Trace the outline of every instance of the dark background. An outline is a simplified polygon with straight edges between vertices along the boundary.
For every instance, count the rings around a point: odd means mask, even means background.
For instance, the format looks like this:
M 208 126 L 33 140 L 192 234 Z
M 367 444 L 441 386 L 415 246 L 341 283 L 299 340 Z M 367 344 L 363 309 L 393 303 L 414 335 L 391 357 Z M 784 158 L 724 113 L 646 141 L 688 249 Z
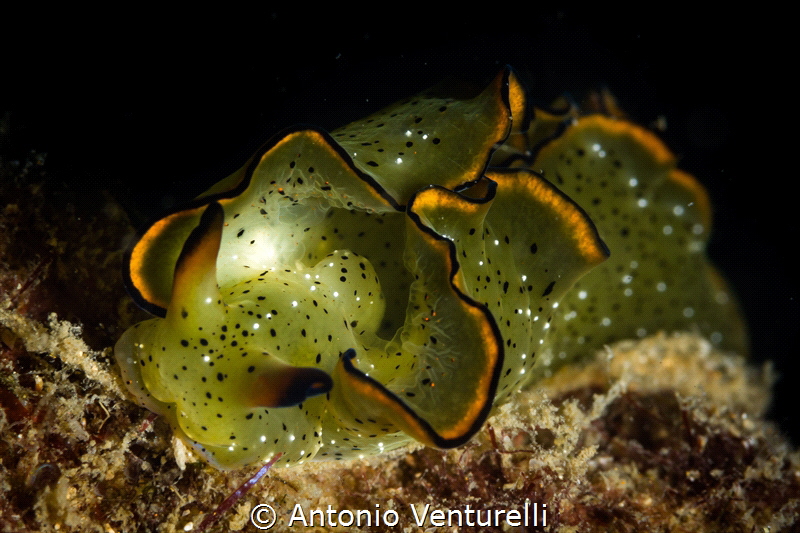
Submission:
M 82 13 L 16 14 L 3 38 L 0 90 L 0 155 L 24 162 L 32 150 L 45 155 L 49 180 L 94 203 L 98 189 L 108 191 L 140 226 L 173 203 L 189 199 L 240 166 L 273 132 L 301 121 L 332 129 L 453 76 L 484 83 L 505 64 L 512 64 L 528 84 L 535 103 L 545 105 L 566 91 L 578 101 L 590 88 L 609 87 L 635 121 L 646 125 L 664 116 L 668 129 L 661 135 L 680 159 L 680 166 L 706 184 L 715 207 L 715 227 L 709 253 L 739 294 L 750 326 L 754 364 L 772 358 L 780 375 L 772 416 L 797 444 L 800 440 L 794 351 L 798 345 L 797 278 L 789 256 L 798 240 L 792 151 L 782 139 L 792 137 L 789 111 L 795 96 L 786 93 L 781 55 L 792 49 L 781 43 L 780 21 L 728 13 L 703 16 L 681 12 L 610 13 L 606 7 L 527 13 L 496 8 L 486 12 L 454 12 L 384 4 L 369 12 L 303 6 L 259 11 L 170 13 Z

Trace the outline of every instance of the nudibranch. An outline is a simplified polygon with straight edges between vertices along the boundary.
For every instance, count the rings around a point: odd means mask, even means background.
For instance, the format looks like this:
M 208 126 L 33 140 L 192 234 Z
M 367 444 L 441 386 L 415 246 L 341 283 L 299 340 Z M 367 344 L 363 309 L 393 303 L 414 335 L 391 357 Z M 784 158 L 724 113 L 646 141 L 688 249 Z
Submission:
M 507 68 L 483 91 L 468 98 L 446 97 L 432 89 L 330 133 L 307 126 L 286 130 L 263 146 L 240 170 L 151 225 L 133 248 L 125 265 L 126 282 L 133 299 L 156 317 L 129 328 L 114 348 L 127 386 L 140 404 L 167 418 L 177 434 L 217 468 L 230 469 L 262 462 L 282 452 L 281 464 L 295 464 L 314 459 L 340 459 L 380 453 L 413 440 L 443 449 L 464 444 L 479 430 L 494 407 L 557 365 L 614 339 L 671 329 L 696 328 L 721 344 L 739 342 L 735 304 L 703 253 L 710 225 L 709 203 L 701 186 L 676 168 L 674 157 L 653 134 L 620 118 L 532 109 L 514 72 Z

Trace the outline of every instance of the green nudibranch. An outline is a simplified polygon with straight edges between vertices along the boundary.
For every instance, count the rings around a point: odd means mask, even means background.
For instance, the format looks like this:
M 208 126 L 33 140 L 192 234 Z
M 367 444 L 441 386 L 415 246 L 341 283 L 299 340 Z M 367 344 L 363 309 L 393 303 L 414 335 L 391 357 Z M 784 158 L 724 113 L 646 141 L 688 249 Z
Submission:
M 481 427 L 493 407 L 560 364 L 615 339 L 666 330 L 695 328 L 725 347 L 743 348 L 736 305 L 703 254 L 711 220 L 705 191 L 689 176 L 676 169 L 674 157 L 652 133 L 617 117 L 532 109 L 514 72 L 507 68 L 479 95 L 467 99 L 444 98 L 430 90 L 330 133 L 307 127 L 286 130 L 266 144 L 246 165 L 205 193 L 148 227 L 131 252 L 124 268 L 129 291 L 137 303 L 157 317 L 130 327 L 114 348 L 127 385 L 140 404 L 168 418 L 175 432 L 217 468 L 239 468 L 283 453 L 280 463 L 294 464 L 313 459 L 339 459 L 379 453 L 412 440 L 447 449 L 467 442 Z

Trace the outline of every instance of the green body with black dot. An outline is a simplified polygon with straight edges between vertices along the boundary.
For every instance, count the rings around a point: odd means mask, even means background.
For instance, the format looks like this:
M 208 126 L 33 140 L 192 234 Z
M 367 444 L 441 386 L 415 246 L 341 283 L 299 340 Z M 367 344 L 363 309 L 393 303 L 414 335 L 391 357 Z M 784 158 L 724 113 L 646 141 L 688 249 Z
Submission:
M 443 98 L 427 92 L 330 133 L 314 129 L 290 129 L 272 140 L 243 168 L 196 199 L 153 224 L 134 247 L 125 266 L 129 290 L 137 302 L 157 317 L 130 328 L 117 343 L 116 354 L 127 384 L 139 403 L 168 418 L 175 431 L 217 468 L 237 468 L 283 454 L 279 462 L 289 465 L 312 459 L 349 458 L 379 453 L 412 440 L 443 448 L 461 445 L 478 431 L 493 407 L 532 381 L 609 340 L 659 330 L 697 327 L 721 343 L 740 342 L 730 333 L 740 327 L 733 305 L 702 252 L 708 231 L 708 211 L 704 193 L 692 178 L 675 170 L 673 158 L 653 135 L 631 124 L 609 117 L 533 112 L 514 73 L 506 69 L 481 94 L 465 99 Z

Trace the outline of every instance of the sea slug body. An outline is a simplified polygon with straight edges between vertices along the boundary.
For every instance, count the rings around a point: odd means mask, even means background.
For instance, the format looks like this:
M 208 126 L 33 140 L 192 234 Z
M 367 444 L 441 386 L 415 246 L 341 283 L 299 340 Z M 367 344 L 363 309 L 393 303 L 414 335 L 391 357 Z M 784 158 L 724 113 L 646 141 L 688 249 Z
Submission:
M 484 91 L 470 98 L 446 98 L 430 90 L 330 133 L 309 127 L 290 128 L 273 138 L 242 168 L 193 201 L 172 211 L 147 229 L 130 253 L 124 272 L 131 296 L 156 317 L 131 327 L 116 344 L 116 356 L 128 387 L 140 404 L 168 418 L 176 433 L 219 469 L 239 468 L 284 453 L 279 462 L 288 465 L 314 459 L 339 459 L 379 453 L 413 440 L 443 448 L 465 444 L 481 427 L 494 406 L 555 367 L 615 339 L 675 329 L 696 328 L 718 344 L 741 349 L 744 341 L 735 303 L 703 252 L 710 228 L 710 207 L 701 185 L 676 168 L 675 159 L 655 135 L 620 118 L 568 110 L 558 113 L 532 109 L 514 72 L 506 68 Z

